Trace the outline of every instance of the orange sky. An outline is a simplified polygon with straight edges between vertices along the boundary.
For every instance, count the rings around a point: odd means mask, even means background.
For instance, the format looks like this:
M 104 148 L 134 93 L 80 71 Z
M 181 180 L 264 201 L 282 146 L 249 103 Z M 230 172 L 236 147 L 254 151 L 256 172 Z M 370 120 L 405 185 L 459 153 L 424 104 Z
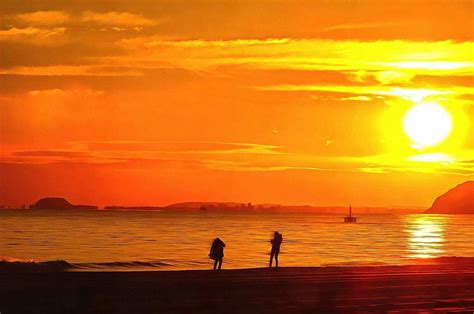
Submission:
M 43 196 L 64 196 L 72 202 L 105 205 L 157 205 L 186 200 L 260 202 L 294 204 L 428 207 L 436 195 L 461 182 L 474 178 L 473 2 L 469 1 L 272 1 L 73 1 L 68 6 L 62 1 L 5 1 L 0 2 L 0 205 L 28 204 Z M 434 101 L 452 115 L 453 130 L 445 141 L 429 148 L 416 148 L 402 130 L 403 116 L 412 106 Z

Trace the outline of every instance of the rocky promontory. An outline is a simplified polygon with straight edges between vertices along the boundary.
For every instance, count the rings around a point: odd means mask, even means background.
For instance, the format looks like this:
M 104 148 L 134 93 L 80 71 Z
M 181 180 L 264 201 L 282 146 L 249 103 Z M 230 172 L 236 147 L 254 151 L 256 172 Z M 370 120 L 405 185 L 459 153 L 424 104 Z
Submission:
M 435 200 L 431 208 L 430 208 L 424 213 L 441 214 L 474 214 L 474 181 L 467 181 L 462 183 L 435 199 Z
M 29 206 L 30 209 L 98 209 L 98 206 L 90 205 L 76 205 L 72 204 L 65 199 L 64 198 L 56 197 L 48 197 L 38 200 L 36 203 Z

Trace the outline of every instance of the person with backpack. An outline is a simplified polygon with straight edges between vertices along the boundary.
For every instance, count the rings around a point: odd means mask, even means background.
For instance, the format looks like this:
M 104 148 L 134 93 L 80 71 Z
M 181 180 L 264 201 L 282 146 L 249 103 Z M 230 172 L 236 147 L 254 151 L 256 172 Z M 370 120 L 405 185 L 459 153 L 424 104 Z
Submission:
M 220 270 L 221 269 L 224 255 L 224 250 L 225 244 L 220 238 L 216 238 L 213 242 L 210 249 L 209 257 L 214 260 L 214 265 L 213 269 L 216 270 L 216 268 Z

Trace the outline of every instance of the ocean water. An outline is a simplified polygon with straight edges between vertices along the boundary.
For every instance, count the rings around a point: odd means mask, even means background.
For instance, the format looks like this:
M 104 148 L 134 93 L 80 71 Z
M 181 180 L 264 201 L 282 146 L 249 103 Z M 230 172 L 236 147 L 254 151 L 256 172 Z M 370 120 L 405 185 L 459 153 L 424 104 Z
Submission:
M 60 260 L 66 261 L 74 268 L 87 270 L 178 269 L 208 269 L 213 266 L 207 256 L 212 239 L 219 236 L 226 244 L 223 268 L 239 268 L 264 267 L 268 264 L 271 234 L 276 230 L 283 234 L 283 242 L 280 257 L 280 266 L 359 265 L 406 264 L 417 258 L 430 258 L 446 256 L 474 257 L 474 215 L 427 215 L 423 214 L 403 215 L 377 214 L 360 214 L 356 224 L 345 224 L 341 215 L 320 214 L 194 213 L 131 211 L 50 211 L 0 210 L 0 258 L 38 262 Z

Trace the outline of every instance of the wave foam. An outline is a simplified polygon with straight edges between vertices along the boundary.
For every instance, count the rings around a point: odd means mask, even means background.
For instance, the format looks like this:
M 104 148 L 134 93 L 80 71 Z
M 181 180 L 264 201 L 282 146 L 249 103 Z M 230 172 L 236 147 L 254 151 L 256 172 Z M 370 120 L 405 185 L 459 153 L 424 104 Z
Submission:
M 160 261 L 153 261 L 149 262 L 141 261 L 121 262 L 117 261 L 113 262 L 85 263 L 73 263 L 63 260 L 37 262 L 33 260 L 20 260 L 8 258 L 2 258 L 0 261 L 0 272 L 55 272 L 81 270 L 133 270 L 154 269 L 172 266 L 171 263 Z

